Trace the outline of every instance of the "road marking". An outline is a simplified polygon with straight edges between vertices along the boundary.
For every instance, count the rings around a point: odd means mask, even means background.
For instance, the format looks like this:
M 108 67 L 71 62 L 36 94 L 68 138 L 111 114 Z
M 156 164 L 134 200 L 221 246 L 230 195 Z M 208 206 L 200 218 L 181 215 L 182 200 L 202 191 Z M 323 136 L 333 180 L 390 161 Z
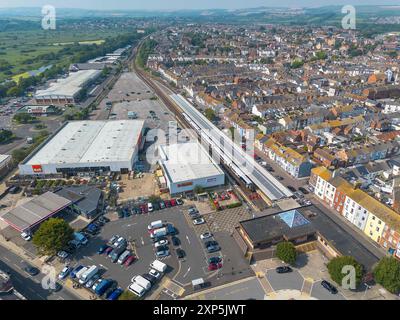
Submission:
M 191 269 L 191 267 L 189 267 L 187 271 L 183 276 L 184 279 L 186 276 L 187 276 Z
M 99 266 L 106 270 L 108 270 L 108 268 L 101 264 L 99 264 Z
M 144 245 L 144 241 L 143 237 L 141 237 L 141 241 L 142 245 Z
M 186 238 L 190 246 L 190 241 L 188 235 L 186 235 Z
M 5 260 L 9 262 L 11 262 L 11 261 L 8 257 L 4 257 L 4 261 Z

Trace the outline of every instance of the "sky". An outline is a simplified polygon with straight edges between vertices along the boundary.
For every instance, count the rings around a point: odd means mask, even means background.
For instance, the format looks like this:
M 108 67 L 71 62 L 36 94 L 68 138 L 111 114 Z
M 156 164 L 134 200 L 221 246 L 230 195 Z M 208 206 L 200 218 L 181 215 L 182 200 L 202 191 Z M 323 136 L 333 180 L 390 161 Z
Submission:
M 351 5 L 392 4 L 396 4 L 398 0 L 145 0 L 89 0 L 0 0 L 0 7 L 39 7 L 45 5 L 52 5 L 61 8 L 77 8 L 103 10 L 123 9 L 140 10 L 165 10 L 188 9 L 200 9 L 223 8 L 229 9 L 248 8 L 263 6 L 279 6 L 302 7 L 311 7 L 327 5 Z

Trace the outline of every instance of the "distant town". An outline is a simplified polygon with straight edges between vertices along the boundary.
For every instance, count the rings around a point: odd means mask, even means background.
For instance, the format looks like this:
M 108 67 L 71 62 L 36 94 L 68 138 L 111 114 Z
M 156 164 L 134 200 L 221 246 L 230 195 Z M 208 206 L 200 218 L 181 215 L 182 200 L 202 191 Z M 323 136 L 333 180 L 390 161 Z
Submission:
M 59 30 L 48 31 L 35 29 L 39 20 L 27 19 L 17 28 L 11 23 L 14 18 L 0 11 L 0 19 L 6 27 L 0 33 L 0 300 L 399 300 L 400 289 L 400 7 L 387 12 L 385 7 L 360 7 L 360 28 L 346 28 L 340 24 L 341 8 L 250 10 L 225 12 L 159 13 L 159 18 L 127 12 L 120 18 L 111 13 L 63 11 Z M 333 10 L 324 25 L 325 10 Z M 35 41 L 40 42 L 42 49 L 35 49 Z M 44 283 L 50 270 L 54 276 Z

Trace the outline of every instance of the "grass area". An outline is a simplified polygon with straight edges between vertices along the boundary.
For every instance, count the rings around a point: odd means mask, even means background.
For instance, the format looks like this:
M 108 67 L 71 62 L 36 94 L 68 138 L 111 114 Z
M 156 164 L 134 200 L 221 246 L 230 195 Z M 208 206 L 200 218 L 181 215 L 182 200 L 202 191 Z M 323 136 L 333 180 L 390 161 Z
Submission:
M 30 76 L 26 73 L 41 67 L 59 62 L 49 59 L 43 59 L 39 56 L 46 54 L 56 53 L 68 46 L 73 45 L 77 42 L 83 45 L 99 45 L 104 43 L 106 37 L 115 37 L 117 32 L 91 31 L 56 31 L 35 30 L 31 31 L 0 32 L 0 60 L 4 60 L 11 64 L 11 69 L 0 72 L 0 82 L 9 79 L 17 80 L 21 77 L 25 78 Z

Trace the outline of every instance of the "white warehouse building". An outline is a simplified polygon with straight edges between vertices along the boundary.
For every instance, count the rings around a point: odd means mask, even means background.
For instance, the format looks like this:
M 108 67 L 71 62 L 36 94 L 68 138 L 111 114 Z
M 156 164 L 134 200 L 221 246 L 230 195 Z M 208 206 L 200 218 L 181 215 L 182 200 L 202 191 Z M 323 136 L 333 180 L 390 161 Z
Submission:
M 19 166 L 20 175 L 40 175 L 62 173 L 72 175 L 81 172 L 127 172 L 133 169 L 134 164 L 138 158 L 138 154 L 144 143 L 144 121 L 138 120 L 117 120 L 113 121 L 74 121 L 66 123 L 63 127 L 44 143 L 29 157 Z
M 224 173 L 217 163 L 212 159 L 199 143 L 182 143 L 167 146 L 163 145 L 159 146 L 159 150 L 160 158 L 159 162 L 162 168 L 171 194 L 176 194 L 193 191 L 196 186 L 207 188 L 223 185 L 225 182 L 225 177 Z

